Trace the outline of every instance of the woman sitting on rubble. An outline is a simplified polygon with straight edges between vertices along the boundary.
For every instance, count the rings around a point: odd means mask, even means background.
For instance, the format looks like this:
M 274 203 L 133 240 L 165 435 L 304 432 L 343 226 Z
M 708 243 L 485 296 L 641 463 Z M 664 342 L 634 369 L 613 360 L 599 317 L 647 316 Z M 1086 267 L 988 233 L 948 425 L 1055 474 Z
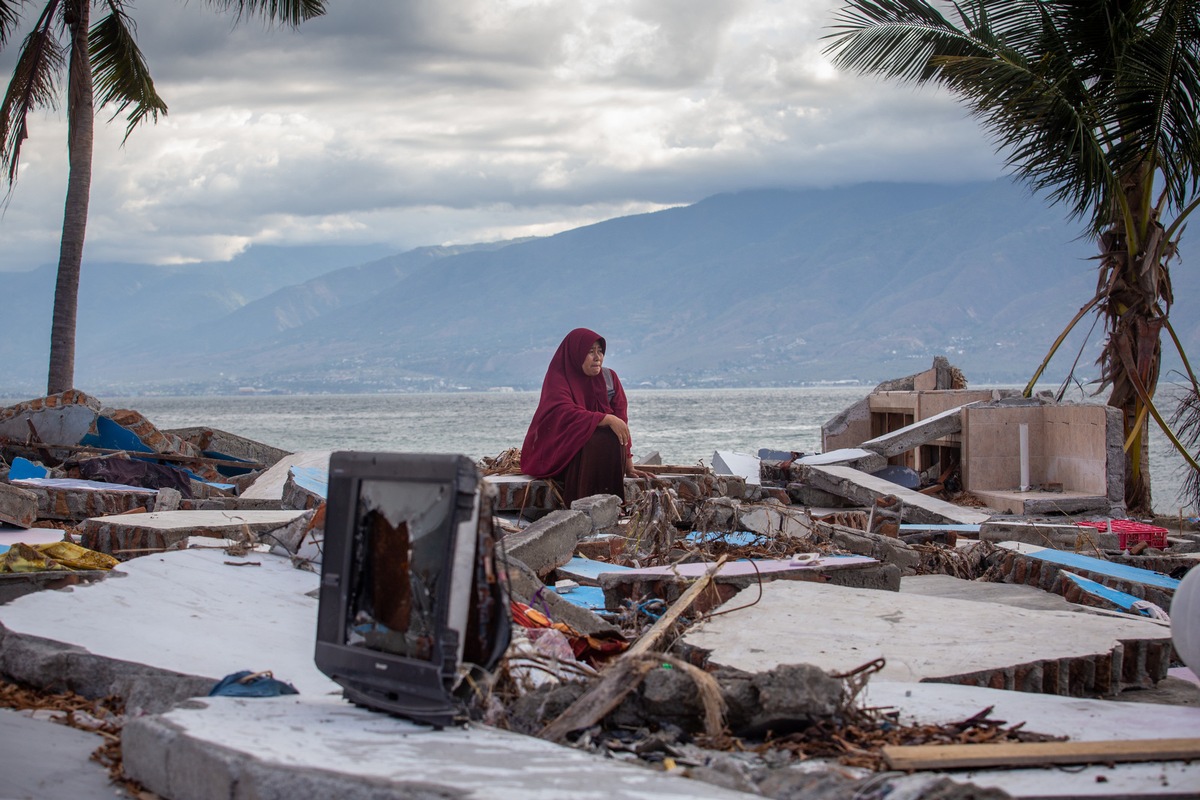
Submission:
M 651 477 L 646 473 L 635 469 L 631 453 L 631 437 L 628 425 L 626 394 L 616 373 L 603 366 L 606 340 L 591 330 L 577 327 L 565 337 L 552 358 L 544 379 L 539 403 L 523 443 L 521 454 L 521 471 L 535 478 L 551 478 L 563 485 L 563 499 L 568 507 L 573 500 L 597 494 L 611 494 L 624 498 L 623 477 Z

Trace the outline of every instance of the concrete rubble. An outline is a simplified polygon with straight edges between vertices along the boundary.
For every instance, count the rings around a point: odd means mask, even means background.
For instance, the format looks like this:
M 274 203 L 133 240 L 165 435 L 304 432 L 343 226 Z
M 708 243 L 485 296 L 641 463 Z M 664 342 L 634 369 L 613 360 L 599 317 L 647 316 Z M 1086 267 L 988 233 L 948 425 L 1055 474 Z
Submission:
M 1123 520 L 1109 412 L 967 388 L 961 373 L 940 358 L 929 371 L 887 383 L 825 424 L 822 453 L 715 451 L 711 467 L 662 464 L 656 453 L 639 461 L 653 479 L 627 479 L 624 495 L 583 498 L 564 509 L 552 481 L 529 479 L 506 454 L 479 464 L 489 484 L 514 623 L 514 641 L 498 669 L 462 700 L 465 723 L 441 731 L 349 704 L 313 661 L 330 452 L 291 453 L 208 427 L 161 431 L 139 413 L 72 391 L 0 410 L 0 557 L 20 565 L 17 547 L 72 543 L 119 560 L 113 569 L 0 572 L 0 683 L 55 697 L 122 698 L 117 772 L 129 788 L 173 800 L 315 796 L 373 797 L 525 797 L 534 794 L 610 797 L 1184 797 L 1200 785 L 1200 757 L 1119 763 L 1101 756 L 1071 772 L 1024 760 L 993 768 L 894 771 L 887 760 L 919 743 L 1004 745 L 1015 759 L 1025 745 L 1059 741 L 1128 747 L 1145 739 L 1200 744 L 1200 681 L 1175 653 L 1167 614 L 1179 582 L 1200 557 L 1200 532 Z M 27 796 L 98 797 L 94 766 L 61 777 L 26 757 L 4 764 Z M 269 670 L 300 693 L 269 698 L 205 697 L 218 680 L 240 670 Z M 45 731 L 47 712 L 0 711 L 5 739 L 57 742 L 78 755 L 84 731 Z

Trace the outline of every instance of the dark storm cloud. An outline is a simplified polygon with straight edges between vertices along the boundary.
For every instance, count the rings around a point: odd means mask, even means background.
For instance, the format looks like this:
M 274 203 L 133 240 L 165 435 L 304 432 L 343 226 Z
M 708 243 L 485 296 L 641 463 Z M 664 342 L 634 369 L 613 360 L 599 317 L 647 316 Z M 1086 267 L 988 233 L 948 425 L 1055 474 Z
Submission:
M 397 248 L 550 232 L 612 216 L 696 201 L 709 194 L 758 186 L 827 185 L 873 180 L 957 180 L 998 175 L 998 162 L 984 136 L 951 100 L 934 92 L 837 75 L 819 52 L 833 0 L 800 3 L 766 0 L 578 0 L 479 0 L 396 2 L 329 0 L 329 14 L 292 31 L 216 14 L 205 2 L 144 1 L 134 8 L 140 42 L 170 113 L 156 125 L 140 128 L 122 148 L 120 123 L 98 126 L 88 258 L 164 262 L 224 258 L 255 242 L 385 242 Z M 6 246 L 0 269 L 22 268 L 54 260 L 65 180 L 65 127 L 59 114 L 35 119 L 20 182 L 4 218 Z

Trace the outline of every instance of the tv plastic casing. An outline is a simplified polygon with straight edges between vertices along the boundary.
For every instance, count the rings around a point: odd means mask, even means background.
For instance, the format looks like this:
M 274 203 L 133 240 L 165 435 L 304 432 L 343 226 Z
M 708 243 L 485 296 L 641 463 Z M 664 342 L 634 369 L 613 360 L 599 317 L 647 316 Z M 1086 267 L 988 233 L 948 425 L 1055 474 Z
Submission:
M 336 452 L 330 458 L 315 662 L 319 669 L 343 687 L 345 697 L 354 703 L 440 727 L 456 722 L 462 708 L 453 693 L 464 663 L 491 669 L 506 649 L 512 631 L 507 601 L 496 565 L 491 517 L 492 495 L 472 461 L 462 455 Z

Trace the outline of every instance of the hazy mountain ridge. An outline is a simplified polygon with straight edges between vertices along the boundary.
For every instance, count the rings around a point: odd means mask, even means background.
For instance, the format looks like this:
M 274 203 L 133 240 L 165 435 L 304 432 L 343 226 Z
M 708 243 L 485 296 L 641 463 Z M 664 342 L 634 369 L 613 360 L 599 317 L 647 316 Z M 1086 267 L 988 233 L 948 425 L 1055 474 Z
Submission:
M 976 382 L 1025 380 L 1061 329 L 1095 289 L 1094 244 L 1078 238 L 1079 226 L 1008 181 L 955 185 L 874 184 L 826 190 L 762 190 L 719 195 L 686 207 L 610 220 L 540 239 L 465 248 L 423 248 L 289 282 L 207 320 L 187 337 L 161 336 L 142 325 L 142 336 L 117 348 L 83 348 L 110 333 L 93 320 L 81 327 L 80 386 L 135 383 L 183 384 L 197 391 L 242 384 L 303 390 L 369 391 L 509 385 L 536 389 L 551 351 L 568 329 L 582 325 L 601 331 L 609 341 L 609 360 L 628 385 L 771 385 L 850 378 L 870 382 L 917 371 L 944 353 Z M 1190 348 L 1200 346 L 1200 318 L 1193 303 L 1176 302 L 1172 320 Z M 140 303 L 187 309 L 192 297 L 178 293 L 154 301 L 154 286 L 142 286 Z M 1176 297 L 1194 299 L 1198 285 L 1194 271 L 1175 267 Z M 1067 370 L 1090 319 L 1051 366 L 1052 377 Z M 1098 331 L 1080 361 L 1082 374 L 1093 375 Z M 207 308 L 236 301 L 226 295 L 196 302 Z

